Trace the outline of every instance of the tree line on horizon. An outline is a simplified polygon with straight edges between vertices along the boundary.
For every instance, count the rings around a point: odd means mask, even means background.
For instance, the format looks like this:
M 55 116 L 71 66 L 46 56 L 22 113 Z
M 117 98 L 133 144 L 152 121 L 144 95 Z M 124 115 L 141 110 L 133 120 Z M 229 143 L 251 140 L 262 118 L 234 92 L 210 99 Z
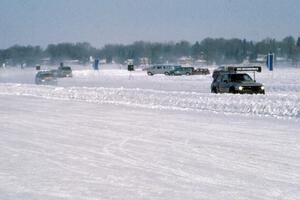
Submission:
M 283 57 L 295 64 L 300 62 L 300 37 L 296 38 L 289 36 L 279 41 L 269 38 L 257 42 L 249 41 L 243 39 L 206 38 L 200 42 L 191 43 L 187 41 L 158 43 L 160 42 L 152 42 L 138 41 L 128 45 L 118 44 L 112 44 L 106 45 L 102 48 L 98 49 L 85 42 L 81 43 L 68 43 L 50 44 L 44 49 L 39 46 L 24 46 L 16 45 L 6 49 L 0 49 L 0 66 L 4 63 L 11 65 L 18 65 L 26 63 L 27 66 L 33 66 L 39 64 L 44 61 L 46 61 L 52 64 L 56 64 L 65 60 L 77 60 L 82 64 L 90 62 L 90 57 L 101 59 L 105 59 L 109 63 L 113 61 L 117 63 L 123 63 L 128 59 L 133 59 L 136 63 L 141 58 L 148 58 L 152 63 L 177 62 L 179 57 L 191 57 L 196 60 L 201 59 L 205 60 L 209 63 L 223 64 L 230 63 L 241 63 L 244 59 L 254 60 L 260 55 L 265 55 L 272 51 L 277 57 Z

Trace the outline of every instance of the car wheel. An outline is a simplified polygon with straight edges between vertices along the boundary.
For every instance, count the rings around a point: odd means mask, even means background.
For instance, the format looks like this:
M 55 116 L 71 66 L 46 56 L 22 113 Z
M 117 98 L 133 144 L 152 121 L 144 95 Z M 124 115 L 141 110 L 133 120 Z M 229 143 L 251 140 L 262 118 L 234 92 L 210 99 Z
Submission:
M 171 75 L 168 73 L 170 72 L 168 72 L 163 73 L 167 76 Z
M 189 76 L 192 74 L 188 72 L 187 71 L 186 75 Z
M 217 94 L 218 92 L 216 88 L 217 87 L 213 87 L 211 90 L 211 92 Z
M 150 72 L 148 72 L 146 73 L 150 76 L 152 76 L 154 75 Z
M 229 89 L 229 93 L 235 94 L 236 92 L 234 87 L 232 87 Z

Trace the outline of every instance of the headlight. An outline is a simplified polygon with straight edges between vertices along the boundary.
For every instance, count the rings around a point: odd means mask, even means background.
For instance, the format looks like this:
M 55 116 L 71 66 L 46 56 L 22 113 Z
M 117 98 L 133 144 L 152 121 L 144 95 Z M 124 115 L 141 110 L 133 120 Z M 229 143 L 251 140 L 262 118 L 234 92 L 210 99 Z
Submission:
M 244 87 L 240 86 L 238 88 L 240 91 L 244 89 L 242 88 Z
M 261 90 L 264 90 L 266 88 L 263 86 L 261 86 Z

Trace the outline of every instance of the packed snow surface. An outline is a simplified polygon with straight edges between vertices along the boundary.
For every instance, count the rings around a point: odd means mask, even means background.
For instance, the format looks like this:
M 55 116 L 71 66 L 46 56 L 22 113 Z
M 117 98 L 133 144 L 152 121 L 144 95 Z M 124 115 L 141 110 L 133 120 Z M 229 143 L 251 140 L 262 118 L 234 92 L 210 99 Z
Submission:
M 0 69 L 0 200 L 33 199 L 165 199 L 282 199 L 291 200 L 300 199 L 300 68 L 279 68 L 272 73 L 265 71 L 257 76 L 257 81 L 266 84 L 266 95 L 250 95 L 210 94 L 211 76 L 185 76 L 173 77 L 161 75 L 150 77 L 143 71 L 128 72 L 118 65 L 113 65 L 96 72 L 84 67 L 74 67 L 73 78 L 59 79 L 58 86 L 34 86 L 34 69 Z
M 44 87 L 28 85 L 2 84 L 4 85 L 0 85 L 0 94 L 30 96 L 51 99 L 77 100 L 89 102 L 114 104 L 135 107 L 153 108 L 162 109 L 176 110 L 209 111 L 231 113 L 250 114 L 279 117 L 285 117 L 300 118 L 300 96 L 294 95 L 225 95 L 219 95 L 204 93 L 176 91 L 165 91 L 144 89 L 106 88 L 100 87 L 96 88 L 78 87 Z

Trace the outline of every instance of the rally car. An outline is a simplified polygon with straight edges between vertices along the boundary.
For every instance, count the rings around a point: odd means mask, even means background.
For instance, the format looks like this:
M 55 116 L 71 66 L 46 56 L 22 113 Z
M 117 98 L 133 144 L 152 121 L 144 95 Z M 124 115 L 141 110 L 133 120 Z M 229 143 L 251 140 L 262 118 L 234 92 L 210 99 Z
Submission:
M 228 93 L 251 94 L 265 94 L 265 88 L 263 84 L 256 82 L 255 77 L 255 72 L 261 72 L 261 66 L 235 67 L 228 66 L 230 67 L 221 67 L 217 69 L 213 72 L 213 81 L 211 85 L 211 92 L 214 93 Z M 253 72 L 254 74 L 254 79 L 253 79 L 246 73 L 244 72 Z
M 57 79 L 55 75 L 52 71 L 40 71 L 36 74 L 35 79 L 35 83 L 39 85 L 56 85 L 57 83 Z

